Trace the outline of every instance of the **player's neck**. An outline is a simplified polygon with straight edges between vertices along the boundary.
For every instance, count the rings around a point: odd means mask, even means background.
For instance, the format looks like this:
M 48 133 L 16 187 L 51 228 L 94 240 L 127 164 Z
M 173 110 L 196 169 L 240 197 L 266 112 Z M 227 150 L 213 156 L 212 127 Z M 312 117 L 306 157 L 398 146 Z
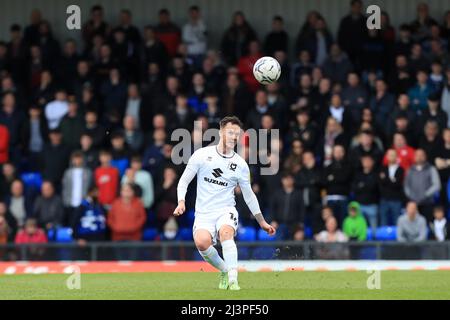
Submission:
M 225 156 L 231 156 L 234 152 L 234 150 L 232 149 L 227 148 L 225 144 L 221 141 L 220 141 L 216 148 L 219 154 Z

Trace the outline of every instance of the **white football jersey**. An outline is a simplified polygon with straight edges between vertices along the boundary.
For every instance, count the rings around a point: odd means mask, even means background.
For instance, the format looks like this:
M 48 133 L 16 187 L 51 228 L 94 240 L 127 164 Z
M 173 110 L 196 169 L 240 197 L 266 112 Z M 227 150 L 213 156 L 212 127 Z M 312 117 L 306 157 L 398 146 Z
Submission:
M 219 153 L 216 146 L 210 146 L 196 150 L 191 157 L 181 178 L 178 187 L 178 200 L 184 200 L 188 185 L 196 174 L 197 176 L 197 196 L 195 208 L 196 213 L 209 213 L 235 206 L 234 188 L 239 185 L 243 193 L 244 198 L 252 213 L 256 214 L 261 212 L 255 196 L 251 189 L 249 168 L 244 159 L 235 152 L 230 156 L 225 156 Z

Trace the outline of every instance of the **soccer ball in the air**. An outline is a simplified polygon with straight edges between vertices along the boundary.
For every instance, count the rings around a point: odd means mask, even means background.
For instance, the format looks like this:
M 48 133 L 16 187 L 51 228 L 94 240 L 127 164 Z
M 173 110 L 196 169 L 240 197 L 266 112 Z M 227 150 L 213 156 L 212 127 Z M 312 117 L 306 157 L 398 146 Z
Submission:
M 277 60 L 271 57 L 267 56 L 258 59 L 254 65 L 253 70 L 253 74 L 257 81 L 264 85 L 272 83 L 277 81 L 281 74 L 281 69 L 280 65 Z

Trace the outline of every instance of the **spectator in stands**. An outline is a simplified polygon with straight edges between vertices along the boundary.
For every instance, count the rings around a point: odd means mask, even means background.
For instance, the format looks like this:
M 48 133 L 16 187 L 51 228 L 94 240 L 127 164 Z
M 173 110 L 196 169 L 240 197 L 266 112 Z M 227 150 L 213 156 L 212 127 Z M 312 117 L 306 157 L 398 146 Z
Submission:
M 289 173 L 284 173 L 281 177 L 281 184 L 282 188 L 277 190 L 275 194 L 272 196 L 270 213 L 271 217 L 271 225 L 279 231 L 279 239 L 285 240 L 289 239 L 293 239 L 294 231 L 296 227 L 304 225 L 304 217 L 305 213 L 304 204 L 300 191 L 295 189 L 295 181 L 293 176 Z
M 16 162 L 18 155 L 18 147 L 20 143 L 20 130 L 24 120 L 24 115 L 19 105 L 17 104 L 15 95 L 11 92 L 8 92 L 3 95 L 2 102 L 2 108 L 0 112 L 0 124 L 6 126 L 8 130 L 9 136 L 9 149 L 10 155 Z
M 28 114 L 29 118 L 24 122 L 21 128 L 21 153 L 28 158 L 29 169 L 37 171 L 39 164 L 39 160 L 42 156 L 42 152 L 46 143 L 48 143 L 48 125 L 43 114 L 41 108 L 33 104 L 29 109 Z
M 432 25 L 437 25 L 437 22 L 430 16 L 428 4 L 422 2 L 417 5 L 417 17 L 411 24 L 412 31 L 415 41 L 419 43 L 426 39 L 430 34 L 430 29 Z
M 351 0 L 351 10 L 350 14 L 346 16 L 341 20 L 338 31 L 338 42 L 340 46 L 344 51 L 348 53 L 349 57 L 353 64 L 359 67 L 359 61 L 361 54 L 363 43 L 366 36 L 366 18 L 363 14 L 363 4 L 361 0 Z
M 139 187 L 141 192 L 140 197 L 144 206 L 147 210 L 151 208 L 154 202 L 154 188 L 152 176 L 151 177 L 150 173 L 142 169 L 142 158 L 138 155 L 136 155 L 131 158 L 131 165 L 129 169 L 127 169 L 125 175 L 122 177 L 121 184 L 134 184 Z
M 262 57 L 260 50 L 260 46 L 258 40 L 252 40 L 248 46 L 248 53 L 240 57 L 238 61 L 237 67 L 240 75 L 243 80 L 247 85 L 247 86 L 252 93 L 256 92 L 260 85 L 256 79 L 253 74 L 253 67 L 255 63 L 258 59 Z
M 17 179 L 12 182 L 11 187 L 10 195 L 7 199 L 6 203 L 9 211 L 14 219 L 14 224 L 9 223 L 11 227 L 11 225 L 16 226 L 19 228 L 23 227 L 26 219 L 32 215 L 32 199 L 24 193 L 24 186 L 22 180 Z
M 64 172 L 62 183 L 62 198 L 66 211 L 66 223 L 67 221 L 69 226 L 74 224 L 73 219 L 75 219 L 75 211 L 80 205 L 82 201 L 86 196 L 88 191 L 92 184 L 92 171 L 84 165 L 84 159 L 81 151 L 74 151 L 71 156 L 71 167 Z
M 189 58 L 193 60 L 196 67 L 200 67 L 202 61 L 206 53 L 207 47 L 207 29 L 205 24 L 202 19 L 200 9 L 198 6 L 191 6 L 189 9 L 189 22 L 184 25 L 182 31 L 182 38 L 183 42 L 187 45 L 187 51 Z
M 0 176 L 0 199 L 2 199 L 8 195 L 10 195 L 10 191 L 12 182 L 18 178 L 18 174 L 16 168 L 13 163 L 9 162 L 7 162 L 2 165 L 2 172 Z
M 124 113 L 127 99 L 127 85 L 123 79 L 118 68 L 112 68 L 109 72 L 109 78 L 102 83 L 100 89 L 100 95 L 102 99 L 104 107 L 104 111 L 106 115 L 108 115 L 114 112 L 118 112 L 121 116 Z
M 4 217 L 2 216 L 0 216 L 0 245 L 6 244 L 8 242 L 9 228 L 9 227 Z
M 448 65 L 446 71 L 446 81 L 445 81 L 442 93 L 441 101 L 441 105 L 442 109 L 446 112 L 448 121 L 447 123 L 447 127 L 449 127 L 450 125 L 450 65 Z
M 325 132 L 322 139 L 318 145 L 319 149 L 318 152 L 322 158 L 323 164 L 325 167 L 332 163 L 333 151 L 334 146 L 339 145 L 347 145 L 347 136 L 344 131 L 340 123 L 333 117 L 328 117 L 326 123 Z
M 343 88 L 342 94 L 342 98 L 345 108 L 351 111 L 353 120 L 356 124 L 360 122 L 362 109 L 366 108 L 368 101 L 368 94 L 366 88 L 360 83 L 360 79 L 358 73 L 354 72 L 350 72 L 347 78 L 347 86 Z
M 84 132 L 92 137 L 93 141 L 93 145 L 96 149 L 97 148 L 103 147 L 105 141 L 106 130 L 103 126 L 98 123 L 98 115 L 96 111 L 92 110 L 87 110 L 85 116 L 85 125 Z
M 414 201 L 409 201 L 406 207 L 406 212 L 398 219 L 397 226 L 397 240 L 400 242 L 416 242 L 425 241 L 427 238 L 427 226 L 426 219 L 419 213 L 417 205 Z
M 178 175 L 174 167 L 164 167 L 162 184 L 155 190 L 155 208 L 158 226 L 158 229 L 162 231 L 166 222 L 174 215 L 172 215 L 177 205 L 177 200 L 176 191 L 178 180 Z
M 124 126 L 123 135 L 124 139 L 125 137 L 125 142 L 130 151 L 135 152 L 140 152 L 144 143 L 144 135 L 141 130 L 137 128 L 135 120 L 132 116 L 125 116 L 123 120 L 123 128 Z
M 110 151 L 102 150 L 99 155 L 100 166 L 95 170 L 94 175 L 95 183 L 98 189 L 98 197 L 99 203 L 107 208 L 111 205 L 115 198 L 118 192 L 119 180 L 119 170 L 111 165 L 112 156 Z
M 108 24 L 104 20 L 104 12 L 103 7 L 99 5 L 96 5 L 91 8 L 90 16 L 90 20 L 83 26 L 82 31 L 83 39 L 85 43 L 86 50 L 90 50 L 93 45 L 94 37 L 98 35 L 104 38 L 108 36 L 110 32 L 110 28 Z
M 93 172 L 94 172 L 97 167 L 99 163 L 99 153 L 97 149 L 93 146 L 93 140 L 91 135 L 87 133 L 83 133 L 80 139 L 80 144 L 81 148 L 80 151 L 82 152 L 84 161 L 84 165 L 88 168 Z
M 352 190 L 356 200 L 360 205 L 361 211 L 368 221 L 374 233 L 378 225 L 378 205 L 379 201 L 378 178 L 377 180 L 378 174 L 374 166 L 374 159 L 369 155 L 365 155 L 361 157 L 361 170 L 353 175 Z
M 346 215 L 347 211 L 348 196 L 350 191 L 351 177 L 351 167 L 347 159 L 345 149 L 342 145 L 335 145 L 333 148 L 333 156 L 331 164 L 324 168 L 323 174 L 324 184 L 326 191 L 326 198 L 325 198 L 327 205 L 331 207 L 338 223 L 341 223 Z
M 67 99 L 67 92 L 63 89 L 58 89 L 55 94 L 55 99 L 47 104 L 45 107 L 45 114 L 48 124 L 49 129 L 56 129 L 59 125 L 64 116 L 68 113 L 69 109 L 69 105 Z
M 397 152 L 393 149 L 389 149 L 386 153 L 386 158 L 387 164 L 381 169 L 378 180 L 381 199 L 380 200 L 379 208 L 380 212 L 380 225 L 383 226 L 391 225 L 395 224 L 401 213 L 402 203 L 404 199 L 403 187 L 404 169 L 399 165 Z
M 440 132 L 447 127 L 448 117 L 446 113 L 441 109 L 439 105 L 440 101 L 440 94 L 435 93 L 428 96 L 427 103 L 428 107 L 422 113 L 419 119 L 419 129 L 423 129 L 427 123 L 431 121 L 436 123 Z
M 62 135 L 60 129 L 52 129 L 49 134 L 49 143 L 45 145 L 44 149 L 42 153 L 42 161 L 43 169 L 42 171 L 44 179 L 52 181 L 55 187 L 59 190 L 64 172 L 68 165 L 69 164 L 70 150 L 62 141 Z
M 3 225 L 0 229 L 2 229 L 0 232 L 0 243 L 2 243 L 13 242 L 18 229 L 16 221 L 14 217 L 8 209 L 7 205 L 3 202 L 0 202 L 0 224 L 2 224 L 1 222 L 3 219 Z
M 395 109 L 391 112 L 390 118 L 388 121 L 388 126 L 386 132 L 387 136 L 392 136 L 399 129 L 396 126 L 396 122 L 400 117 L 404 117 L 407 119 L 409 127 L 414 127 L 415 123 L 418 118 L 417 114 L 410 106 L 410 102 L 409 97 L 406 93 L 402 93 L 398 95 L 397 101 L 397 105 L 393 108 Z M 412 128 L 406 128 L 409 130 Z
M 252 103 L 252 97 L 245 85 L 239 78 L 237 74 L 228 74 L 226 82 L 221 94 L 222 108 L 224 116 L 231 115 L 235 115 L 239 117 L 242 121 L 246 121 L 247 115 L 248 112 Z
M 0 165 L 4 164 L 4 163 L 8 162 L 9 158 L 9 153 L 10 137 L 8 128 L 5 126 L 0 124 Z
M 396 151 L 398 164 L 400 165 L 405 172 L 407 172 L 414 162 L 414 155 L 415 149 L 408 145 L 404 135 L 401 133 L 395 133 L 393 139 L 393 143 L 392 148 Z M 387 152 L 383 161 L 384 166 L 388 164 Z
M 315 240 L 319 242 L 331 243 L 336 242 L 346 242 L 348 241 L 348 237 L 339 229 L 338 228 L 338 224 L 336 218 L 332 217 L 330 217 L 326 220 L 325 224 L 326 226 L 326 230 L 322 231 L 318 234 L 315 236 Z
M 428 79 L 428 73 L 424 70 L 419 70 L 417 73 L 417 81 L 416 85 L 409 89 L 408 93 L 411 103 L 412 108 L 416 111 L 424 111 L 427 107 L 427 100 L 429 95 L 433 92 L 433 87 L 429 84 Z
M 349 52 L 347 51 L 343 52 L 338 44 L 333 44 L 330 48 L 330 53 L 328 57 L 324 62 L 322 67 L 324 72 L 324 75 L 332 80 L 332 82 L 336 82 L 342 84 L 344 84 L 346 80 L 349 73 L 353 71 L 353 67 L 352 63 L 347 56 L 345 52 Z
M 43 229 L 39 228 L 37 220 L 29 217 L 26 221 L 23 229 L 18 232 L 15 238 L 15 244 L 34 244 L 47 243 L 47 237 Z
M 271 115 L 273 114 L 269 107 L 268 102 L 267 93 L 264 89 L 259 89 L 255 94 L 255 107 L 248 112 L 247 121 L 247 127 L 250 128 L 261 129 L 261 120 L 264 115 Z
M 441 185 L 444 186 L 446 185 L 450 177 L 450 128 L 445 128 L 442 134 L 443 142 L 435 160 L 434 164 L 439 173 L 441 180 Z M 446 188 L 441 188 L 441 198 L 446 205 L 447 192 Z
M 444 208 L 439 206 L 439 207 L 434 208 L 433 215 L 434 218 L 432 222 L 429 223 L 430 233 L 430 239 L 437 241 L 442 242 L 450 239 L 450 223 L 447 221 Z
M 423 135 L 420 139 L 419 144 L 419 148 L 424 150 L 430 163 L 433 164 L 439 152 L 442 147 L 443 142 L 440 133 L 439 127 L 437 122 L 433 120 L 428 120 L 425 125 L 423 131 Z
M 132 51 L 132 55 L 135 55 L 141 42 L 141 36 L 138 28 L 134 25 L 132 20 L 133 16 L 131 11 L 126 9 L 122 9 L 120 13 L 119 20 L 119 25 L 112 31 L 120 31 L 124 33 L 126 42 L 128 46 L 129 50 L 129 55 Z
M 246 55 L 249 43 L 252 41 L 257 39 L 257 35 L 253 29 L 247 21 L 243 12 L 238 11 L 233 14 L 233 20 L 231 25 L 225 32 L 222 38 L 221 46 L 221 50 L 224 57 L 226 63 L 231 66 L 236 64 L 242 56 Z
M 330 116 L 334 118 L 342 127 L 345 133 L 350 134 L 352 133 L 353 126 L 352 125 L 353 121 L 351 111 L 345 107 L 342 103 L 342 97 L 338 94 L 333 94 L 328 108 L 324 111 L 322 116 L 324 123 Z
M 300 192 L 300 196 L 303 201 L 305 214 L 305 222 L 315 230 L 321 218 L 320 209 L 321 211 L 321 172 L 316 164 L 316 160 L 313 153 L 309 151 L 303 152 L 302 161 L 302 167 L 295 177 L 295 186 Z
M 297 86 L 300 81 L 300 77 L 304 74 L 311 74 L 313 69 L 315 65 L 312 61 L 311 63 L 311 57 L 310 53 L 306 50 L 301 50 L 298 55 L 298 58 L 295 63 L 293 63 L 291 68 L 290 75 L 290 86 L 295 87 Z
M 38 225 L 46 230 L 49 230 L 62 225 L 64 220 L 64 208 L 63 203 L 60 197 L 55 193 L 55 189 L 51 181 L 43 181 L 41 188 L 41 195 L 35 200 L 33 210 L 33 217 L 37 218 Z
M 134 186 L 130 184 L 124 184 L 121 188 L 120 197 L 114 200 L 107 216 L 107 225 L 111 228 L 113 241 L 140 241 L 142 237 L 142 229 L 146 220 L 146 215 L 145 210 L 139 198 L 135 196 Z
M 383 151 L 379 147 L 375 141 L 373 132 L 369 130 L 361 131 L 358 137 L 358 145 L 354 147 L 350 150 L 349 159 L 354 169 L 361 169 L 361 161 L 362 157 L 366 156 L 370 156 L 374 161 L 375 168 L 380 163 L 383 156 Z
M 73 231 L 73 236 L 77 241 L 78 244 L 85 244 L 86 242 L 97 241 L 101 241 L 105 240 L 106 228 L 106 224 L 105 211 L 98 201 L 98 190 L 95 186 L 91 186 L 86 196 L 81 203 L 79 207 L 75 209 L 73 223 L 71 227 Z
M 376 81 L 375 88 L 376 91 L 374 96 L 370 99 L 369 104 L 372 111 L 375 114 L 376 122 L 380 127 L 384 127 L 384 125 L 387 121 L 389 117 L 389 114 L 393 111 L 395 103 L 395 96 L 391 93 L 388 92 L 388 89 L 385 81 L 381 79 Z
M 38 9 L 33 9 L 30 15 L 30 24 L 25 28 L 24 33 L 24 39 L 25 43 L 29 46 L 38 42 L 39 32 L 39 26 L 42 21 L 43 20 L 41 11 Z
M 181 33 L 179 27 L 171 21 L 170 12 L 166 9 L 161 9 L 159 12 L 159 22 L 155 28 L 155 32 L 157 39 L 163 43 L 166 49 L 169 56 L 174 57 L 176 53 L 178 47 L 181 41 Z
M 168 56 L 167 50 L 165 46 L 156 36 L 155 32 L 155 28 L 151 26 L 145 26 L 143 34 L 143 65 L 148 66 L 153 63 L 157 65 L 161 71 L 165 71 L 169 57 Z
M 343 231 L 350 241 L 366 241 L 367 237 L 367 224 L 365 219 L 361 211 L 359 203 L 355 201 L 349 203 L 348 208 L 348 216 L 344 219 L 343 226 Z
M 68 111 L 66 115 L 62 119 L 59 126 L 62 134 L 63 142 L 70 150 L 74 150 L 79 148 L 80 138 L 83 132 L 85 125 L 83 117 L 79 109 L 78 103 L 76 102 L 74 96 L 69 100 L 68 107 Z
M 266 36 L 264 42 L 264 53 L 269 56 L 274 56 L 275 51 L 282 51 L 288 53 L 288 39 L 289 37 L 287 33 L 284 28 L 284 21 L 282 17 L 277 15 L 273 17 L 272 22 L 272 28 L 270 32 Z
M 415 153 L 415 162 L 406 175 L 404 185 L 404 190 L 405 194 L 410 201 L 414 201 L 418 205 L 419 211 L 428 221 L 431 221 L 433 212 L 434 200 L 435 194 L 440 191 L 441 185 L 438 172 L 434 166 L 427 162 L 427 155 L 423 149 L 418 149 Z

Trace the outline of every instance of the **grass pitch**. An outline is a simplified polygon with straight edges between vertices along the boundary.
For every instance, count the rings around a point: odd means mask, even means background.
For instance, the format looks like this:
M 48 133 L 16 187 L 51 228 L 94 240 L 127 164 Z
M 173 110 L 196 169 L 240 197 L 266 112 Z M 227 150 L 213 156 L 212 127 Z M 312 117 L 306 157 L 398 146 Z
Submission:
M 44 274 L 40 275 L 6 275 L 0 276 L 0 299 L 99 299 L 103 300 L 114 299 L 161 299 L 165 300 L 210 299 L 249 299 L 253 300 L 276 299 L 419 299 L 450 299 L 450 271 L 381 271 L 381 290 L 369 290 L 366 285 L 368 276 L 367 272 L 319 272 L 294 271 L 290 272 L 260 272 L 256 273 L 244 272 L 240 274 L 240 285 L 242 290 L 237 292 L 217 290 L 218 275 L 214 273 L 143 273 L 81 274 L 81 290 L 70 290 L 65 286 L 69 275 Z

